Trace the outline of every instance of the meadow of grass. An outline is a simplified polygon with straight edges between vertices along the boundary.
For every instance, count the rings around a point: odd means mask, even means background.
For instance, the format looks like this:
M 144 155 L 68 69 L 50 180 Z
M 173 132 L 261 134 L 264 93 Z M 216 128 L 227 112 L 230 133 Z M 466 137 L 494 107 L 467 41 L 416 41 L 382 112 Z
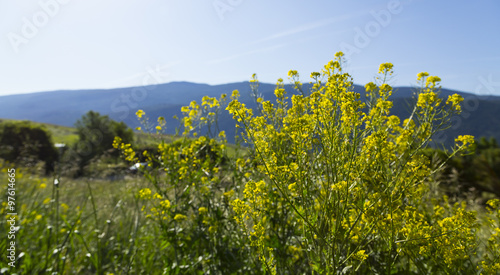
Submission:
M 311 91 L 302 91 L 297 71 L 289 71 L 289 77 L 298 92 L 288 98 L 281 79 L 277 82 L 275 103 L 258 97 L 258 79 L 254 76 L 251 82 L 258 109 L 249 109 L 238 100 L 239 92 L 233 92 L 230 103 L 225 107 L 226 95 L 216 98 L 206 97 L 183 108 L 182 128 L 177 138 L 163 138 L 160 134 L 164 126 L 164 119 L 160 117 L 152 137 L 140 136 L 141 146 L 154 146 L 156 151 L 138 152 L 136 147 L 116 137 L 113 144 L 129 163 L 139 162 L 139 157 L 148 162 L 138 175 L 128 175 L 117 181 L 103 181 L 90 178 L 70 179 L 57 175 L 45 179 L 31 171 L 2 162 L 0 179 L 5 185 L 2 196 L 16 198 L 2 201 L 1 235 L 15 235 L 15 260 L 4 256 L 0 262 L 1 273 L 13 274 L 154 274 L 498 274 L 500 270 L 500 200 L 494 199 L 481 206 L 467 200 L 449 198 L 440 192 L 437 175 L 444 164 L 433 166 L 422 151 L 436 132 L 448 126 L 452 116 L 460 113 L 461 96 L 453 95 L 444 103 L 438 98 L 440 78 L 424 73 L 418 75 L 420 89 L 412 115 L 403 121 L 390 114 L 392 88 L 386 83 L 393 73 L 391 63 L 380 65 L 377 83 L 366 84 L 366 100 L 352 90 L 352 78 L 342 70 L 343 55 L 339 53 L 321 72 L 310 74 L 315 84 Z M 232 114 L 239 128 L 239 135 L 247 144 L 245 148 L 227 144 L 224 132 L 213 131 L 218 116 L 225 108 Z M 466 154 L 474 140 L 472 136 L 459 136 L 449 156 Z M 1 247 L 6 255 L 12 239 L 1 237 Z M 145 113 L 139 109 L 137 116 L 143 123 L 147 122 Z M 15 225 L 11 227 L 9 213 L 16 210 Z M 203 127 L 208 135 L 200 136 L 198 130 Z

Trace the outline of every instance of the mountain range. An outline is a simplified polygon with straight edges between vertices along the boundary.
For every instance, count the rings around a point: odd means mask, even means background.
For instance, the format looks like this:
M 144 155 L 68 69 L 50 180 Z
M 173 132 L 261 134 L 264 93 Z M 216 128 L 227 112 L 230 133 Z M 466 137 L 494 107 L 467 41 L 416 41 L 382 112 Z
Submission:
M 0 118 L 22 120 L 28 120 L 65 126 L 72 126 L 83 115 L 90 110 L 96 111 L 115 120 L 124 122 L 132 128 L 140 125 L 134 113 L 139 109 L 144 110 L 153 124 L 158 116 L 164 116 L 167 122 L 167 133 L 175 133 L 175 129 L 179 123 L 173 116 L 181 117 L 181 107 L 187 105 L 194 100 L 200 102 L 203 96 L 218 97 L 223 93 L 231 96 L 232 90 L 238 90 L 241 95 L 240 100 L 250 107 L 256 106 L 250 94 L 250 82 L 241 82 L 218 85 L 212 85 L 187 82 L 170 82 L 170 83 L 136 87 L 109 89 L 77 90 L 64 90 L 14 95 L 0 96 Z M 461 115 L 453 117 L 451 128 L 434 138 L 435 143 L 451 144 L 456 136 L 460 134 L 468 134 L 476 136 L 494 137 L 500 141 L 500 96 L 487 96 L 449 90 L 443 88 L 440 96 L 445 98 L 449 95 L 457 93 L 463 96 L 464 100 Z M 408 117 L 413 94 L 417 89 L 410 87 L 395 87 L 391 99 L 394 103 L 391 113 L 403 118 Z M 229 141 L 234 141 L 234 123 L 225 109 L 219 120 L 220 129 L 225 130 Z M 259 83 L 259 93 L 267 100 L 274 101 L 275 84 Z M 364 86 L 354 85 L 354 91 L 364 95 L 365 91 Z M 290 84 L 284 86 L 289 94 L 297 93 Z M 307 91 L 312 85 L 304 83 L 303 90 Z

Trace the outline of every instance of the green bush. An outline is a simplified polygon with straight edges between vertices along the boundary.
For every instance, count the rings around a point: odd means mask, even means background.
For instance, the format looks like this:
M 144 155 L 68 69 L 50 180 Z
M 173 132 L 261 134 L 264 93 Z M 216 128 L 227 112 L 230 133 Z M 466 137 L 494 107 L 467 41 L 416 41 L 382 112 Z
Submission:
M 475 212 L 467 210 L 466 204 L 454 204 L 429 192 L 429 184 L 435 172 L 422 152 L 436 132 L 449 126 L 451 116 L 460 113 L 462 98 L 455 93 L 444 102 L 438 97 L 440 78 L 423 72 L 418 75 L 420 90 L 411 116 L 401 122 L 398 117 L 389 115 L 392 104 L 388 99 L 394 90 L 386 82 L 393 74 L 393 64 L 385 63 L 380 66 L 376 84 L 372 82 L 366 85 L 366 101 L 353 91 L 352 78 L 342 69 L 343 53 L 338 53 L 335 60 L 328 63 L 321 73 L 311 73 L 315 86 L 307 93 L 302 91 L 298 73 L 290 70 L 289 76 L 299 93 L 287 98 L 282 79 L 278 80 L 275 92 L 276 102 L 265 101 L 261 98 L 257 99 L 259 106 L 257 115 L 238 100 L 238 91 L 233 92 L 233 100 L 227 108 L 242 129 L 244 138 L 256 152 L 257 172 L 246 184 L 242 197 L 235 199 L 232 203 L 239 224 L 247 233 L 251 245 L 257 248 L 265 270 L 273 274 L 292 273 L 297 269 L 296 261 L 302 262 L 308 273 L 327 274 L 349 273 L 368 274 L 393 274 L 406 273 L 433 274 L 470 274 L 482 270 L 496 270 L 495 260 L 488 257 L 488 246 L 478 245 L 478 222 Z M 451 156 L 466 150 L 474 141 L 472 136 L 459 136 Z
M 20 165 L 30 167 L 34 167 L 39 162 L 44 162 L 44 169 L 46 174 L 54 170 L 54 164 L 58 157 L 58 153 L 52 142 L 51 134 L 41 127 L 34 126 L 28 122 L 8 122 L 0 124 L 0 157 L 7 161 Z
M 89 165 L 91 161 L 97 161 L 101 156 L 106 155 L 117 158 L 120 154 L 112 148 L 113 140 L 116 135 L 128 143 L 132 142 L 134 137 L 134 133 L 125 123 L 112 120 L 106 115 L 100 115 L 98 112 L 90 111 L 75 123 L 78 136 L 78 141 L 70 150 L 66 152 L 64 160 L 65 166 L 64 171 L 74 171 L 72 174 L 77 177 L 85 174 L 85 168 Z

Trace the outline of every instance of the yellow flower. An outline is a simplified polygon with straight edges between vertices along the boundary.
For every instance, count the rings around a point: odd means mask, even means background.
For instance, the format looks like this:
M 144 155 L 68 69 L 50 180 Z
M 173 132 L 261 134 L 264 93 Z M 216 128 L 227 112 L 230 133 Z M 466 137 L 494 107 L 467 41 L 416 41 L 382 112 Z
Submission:
M 152 194 L 151 190 L 148 188 L 144 188 L 139 191 L 139 197 L 143 199 L 150 199 Z
M 237 99 L 239 96 L 239 92 L 238 90 L 234 90 L 232 93 L 231 98 L 233 100 Z
M 187 217 L 184 215 L 180 214 L 176 214 L 174 218 L 174 220 L 179 221 L 185 220 Z
M 310 78 L 314 79 L 318 79 L 316 78 L 320 77 L 321 74 L 318 72 L 312 72 L 310 76 Z
M 364 261 L 368 256 L 365 252 L 365 250 L 360 250 L 356 252 L 353 256 L 353 258 L 360 261 Z
M 439 103 L 440 101 L 436 93 L 431 91 L 432 92 L 428 92 L 420 93 L 418 96 L 417 106 L 425 109 L 428 105 L 431 110 L 434 103 Z
M 165 208 L 166 209 L 170 208 L 171 205 L 170 201 L 166 199 L 166 200 L 161 201 L 160 203 L 161 207 Z
M 159 131 L 163 130 L 162 129 L 161 126 L 156 126 L 156 130 Z
M 39 185 L 40 190 L 41 189 L 45 189 L 46 188 L 46 184 L 44 183 L 43 183 Z
M 274 92 L 276 97 L 280 99 L 282 99 L 284 96 L 286 92 L 284 88 L 284 86 L 283 79 L 279 78 L 277 83 L 276 88 Z
M 400 118 L 394 115 L 388 118 L 388 125 L 393 128 L 394 128 L 400 124 Z
M 61 206 L 63 209 L 63 211 L 67 211 L 69 208 L 69 206 L 67 204 L 63 203 L 62 202 Z
M 366 84 L 365 87 L 365 88 L 367 92 L 374 91 L 377 87 L 375 83 L 371 82 L 370 82 Z
M 460 103 L 464 100 L 463 97 L 457 94 L 454 94 L 449 96 L 446 102 L 446 104 L 452 104 L 452 108 L 453 108 L 457 111 L 461 111 L 461 108 Z
M 136 113 L 136 115 L 139 119 L 142 118 L 143 115 L 145 115 L 145 112 L 142 110 L 138 110 Z
M 429 73 L 427 72 L 419 72 L 421 73 L 417 74 L 417 81 L 420 81 L 421 79 L 429 76 Z
M 253 83 L 258 83 L 257 75 L 254 73 L 252 76 L 250 81 L 248 82 Z
M 113 145 L 112 143 L 113 148 L 117 149 L 121 147 L 120 146 L 122 143 L 122 139 L 120 137 L 116 136 L 113 141 Z
M 379 73 L 383 73 L 383 74 L 387 73 L 392 74 L 393 64 L 391 63 L 382 63 L 379 67 Z
M 495 209 L 500 206 L 500 200 L 498 199 L 493 199 L 488 201 L 487 200 L 487 205 L 493 208 L 494 209 Z
M 295 70 L 291 70 L 288 72 L 288 76 L 291 77 L 297 76 L 298 77 L 299 76 L 297 71 Z
M 198 210 L 200 215 L 203 215 L 207 213 L 208 211 L 209 210 L 205 207 L 200 207 Z
M 208 230 L 210 234 L 211 233 L 215 233 L 217 229 L 217 226 L 210 226 Z
M 434 88 L 441 80 L 439 77 L 435 76 L 429 76 L 426 81 L 426 87 Z
M 473 144 L 474 142 L 474 137 L 470 135 L 459 135 L 455 140 L 456 143 L 462 143 L 461 147 L 462 146 L 466 146 L 468 144 Z
M 231 190 L 224 193 L 223 196 L 226 197 L 232 197 L 234 195 L 234 191 L 232 188 Z

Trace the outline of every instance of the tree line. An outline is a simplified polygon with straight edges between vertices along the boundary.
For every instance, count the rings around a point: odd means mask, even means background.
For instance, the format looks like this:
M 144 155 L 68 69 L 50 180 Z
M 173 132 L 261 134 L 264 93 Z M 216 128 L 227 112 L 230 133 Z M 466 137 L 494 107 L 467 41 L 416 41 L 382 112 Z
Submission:
M 125 123 L 112 120 L 106 115 L 102 115 L 97 112 L 89 111 L 78 120 L 75 124 L 76 132 L 79 140 L 74 144 L 65 146 L 58 149 L 54 145 L 51 133 L 45 127 L 36 125 L 28 121 L 16 122 L 5 122 L 0 124 L 0 157 L 6 161 L 27 167 L 43 166 L 45 174 L 49 174 L 55 172 L 56 164 L 58 162 L 67 169 L 73 170 L 72 174 L 77 177 L 83 176 L 88 165 L 94 160 L 105 154 L 109 154 L 117 159 L 119 154 L 112 146 L 113 139 L 116 135 L 128 142 L 133 142 L 134 137 L 134 133 Z

